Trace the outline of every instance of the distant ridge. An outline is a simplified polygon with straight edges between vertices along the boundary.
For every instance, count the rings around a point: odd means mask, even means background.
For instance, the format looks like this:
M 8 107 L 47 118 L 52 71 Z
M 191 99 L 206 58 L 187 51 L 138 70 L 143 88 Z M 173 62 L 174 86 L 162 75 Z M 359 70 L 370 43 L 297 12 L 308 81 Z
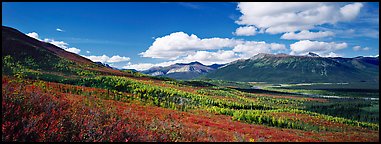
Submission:
M 154 76 L 164 76 L 177 79 L 192 79 L 208 73 L 217 69 L 223 65 L 218 64 L 214 64 L 209 66 L 207 66 L 197 61 L 189 63 L 178 63 L 165 67 L 153 67 L 147 70 L 141 72 L 147 74 Z
M 379 82 L 379 59 L 376 57 L 357 57 L 353 58 L 331 57 L 321 57 L 314 53 L 311 52 L 306 55 L 302 56 L 289 55 L 285 54 L 274 54 L 260 53 L 248 59 L 243 59 L 232 62 L 212 72 L 208 73 L 205 77 L 215 79 L 238 81 L 252 81 L 275 82 L 350 82 Z

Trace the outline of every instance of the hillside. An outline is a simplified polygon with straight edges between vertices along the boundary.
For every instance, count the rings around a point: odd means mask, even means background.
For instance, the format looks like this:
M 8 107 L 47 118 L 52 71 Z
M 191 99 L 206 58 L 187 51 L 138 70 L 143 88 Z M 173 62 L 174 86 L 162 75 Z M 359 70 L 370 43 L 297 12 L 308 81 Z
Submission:
M 298 142 L 349 142 L 353 141 L 364 142 L 379 142 L 379 122 L 378 101 L 372 100 L 352 99 L 338 100 L 326 98 L 304 96 L 293 93 L 291 88 L 285 92 L 266 90 L 258 91 L 238 87 L 244 85 L 248 87 L 252 87 L 251 83 L 240 83 L 220 81 L 186 81 L 167 78 L 150 76 L 131 70 L 114 70 L 100 63 L 95 63 L 78 55 L 64 51 L 53 45 L 41 42 L 27 36 L 12 28 L 3 27 L 2 48 L 2 141 L 9 142 L 17 141 L 26 142 L 145 142 L 149 141 L 158 142 L 229 142 L 233 141 L 248 142 L 279 142 L 283 141 Z M 361 59 L 356 66 L 367 70 L 371 73 L 372 69 L 363 68 L 375 64 L 373 59 Z M 196 62 L 189 65 L 197 65 L 193 68 L 184 69 L 180 68 L 172 71 L 195 70 L 203 65 Z M 186 67 L 190 64 L 178 64 Z M 347 63 L 347 67 L 352 64 Z
M 97 63 L 78 55 L 64 50 L 52 44 L 48 43 L 42 42 L 36 39 L 30 37 L 13 28 L 2 26 L 2 55 L 3 63 L 2 68 L 5 73 L 12 73 L 17 71 L 19 72 L 23 71 L 27 75 L 31 77 L 45 77 L 54 78 L 55 76 L 62 77 L 67 77 L 80 76 L 101 74 L 114 75 L 125 75 L 125 73 Z
M 340 57 L 333 58 L 325 57 L 320 57 L 316 55 L 297 56 L 282 54 L 265 54 L 261 53 L 252 57 L 252 58 L 244 60 L 238 60 L 230 63 L 221 68 L 206 75 L 207 78 L 236 81 L 258 81 L 263 82 L 286 83 L 299 83 L 322 82 L 379 82 L 379 59 L 371 57 L 342 58 Z

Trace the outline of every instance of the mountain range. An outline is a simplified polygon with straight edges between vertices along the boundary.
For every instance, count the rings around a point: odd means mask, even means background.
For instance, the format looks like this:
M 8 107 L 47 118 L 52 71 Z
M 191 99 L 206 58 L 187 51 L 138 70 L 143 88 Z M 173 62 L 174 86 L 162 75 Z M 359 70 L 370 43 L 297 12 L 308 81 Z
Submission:
M 195 61 L 196 62 L 186 63 L 178 63 L 165 67 L 153 67 L 147 70 L 141 72 L 153 76 L 163 76 L 178 79 L 192 79 L 208 73 L 217 69 L 224 65 L 216 64 L 215 64 L 207 66 L 202 64 L 202 63 Z
M 248 59 L 241 59 L 225 64 L 215 64 L 207 66 L 199 62 L 183 63 L 179 63 L 165 67 L 156 67 L 140 72 L 148 75 L 169 77 L 177 79 L 191 79 L 204 78 L 234 81 L 254 81 L 284 83 L 315 82 L 379 82 L 379 57 L 365 57 L 361 56 L 352 58 L 334 57 L 321 57 L 314 53 L 308 53 L 308 55 L 298 56 L 283 54 L 270 54 L 260 53 Z M 67 51 L 52 44 L 40 41 L 30 37 L 13 28 L 2 26 L 2 53 L 3 63 L 2 67 L 6 66 L 26 69 L 26 72 L 41 76 L 51 75 L 52 78 L 59 76 L 69 78 L 74 76 L 111 74 L 114 75 L 128 75 L 130 74 L 101 63 L 92 61 L 79 55 Z M 12 58 L 4 58 L 8 56 Z M 9 71 L 2 71 L 7 73 Z
M 379 57 L 362 57 L 362 56 L 353 58 L 331 57 L 321 57 L 314 53 L 310 53 L 304 56 L 298 56 L 283 54 L 270 54 L 260 53 L 248 59 L 245 59 L 234 61 L 214 71 L 209 73 L 205 76 L 206 78 L 236 81 L 251 81 L 274 82 L 285 82 L 289 83 L 310 82 L 379 82 Z

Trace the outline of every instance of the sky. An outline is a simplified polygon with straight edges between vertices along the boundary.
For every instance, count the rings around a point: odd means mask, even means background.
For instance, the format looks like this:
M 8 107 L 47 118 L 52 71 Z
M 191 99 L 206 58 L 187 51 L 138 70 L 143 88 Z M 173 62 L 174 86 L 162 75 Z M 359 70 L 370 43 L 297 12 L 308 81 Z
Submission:
M 227 63 L 240 59 L 247 59 L 259 53 L 284 53 L 292 55 L 304 55 L 309 52 L 313 52 L 323 57 L 336 57 L 379 56 L 379 2 L 341 2 L 337 3 L 327 2 L 277 2 L 273 3 L 257 2 L 131 2 L 2 2 L 2 25 L 14 28 L 29 36 L 45 42 L 49 42 L 70 52 L 76 53 L 93 61 L 99 61 L 120 69 L 128 69 L 145 70 L 155 66 L 166 66 L 177 63 L 186 63 L 198 61 L 206 65 Z

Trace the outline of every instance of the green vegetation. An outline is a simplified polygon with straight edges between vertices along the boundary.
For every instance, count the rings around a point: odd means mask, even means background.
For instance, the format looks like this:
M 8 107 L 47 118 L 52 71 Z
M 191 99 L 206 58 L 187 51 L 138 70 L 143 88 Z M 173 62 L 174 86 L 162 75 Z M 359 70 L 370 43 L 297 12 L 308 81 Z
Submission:
M 306 107 L 305 109 L 309 111 L 340 117 L 357 120 L 360 121 L 376 123 L 380 122 L 379 121 L 379 114 L 378 109 L 377 107 L 377 111 L 375 107 L 379 104 L 378 103 L 379 102 L 370 102 L 366 100 L 331 100 L 330 102 L 324 103 L 305 102 Z M 372 104 L 372 103 L 376 103 L 378 104 Z
M 3 51 L 2 60 L 3 130 L 3 141 L 232 141 L 260 141 L 264 140 L 285 141 L 322 141 L 321 136 L 327 141 L 334 140 L 378 141 L 379 119 L 379 101 L 359 99 L 365 97 L 379 98 L 379 89 L 352 86 L 342 89 L 337 85 L 318 84 L 309 86 L 298 84 L 288 84 L 287 86 L 277 83 L 251 82 L 240 82 L 204 79 L 186 81 L 163 77 L 156 77 L 147 75 L 131 70 L 118 71 L 95 64 L 77 55 L 73 55 L 51 45 L 47 47 L 45 43 L 33 42 L 29 37 L 25 36 L 26 41 L 16 35 L 7 37 L 12 32 L 3 31 L 3 41 L 8 43 Z M 247 65 L 241 69 L 233 69 L 229 72 L 247 72 L 253 68 L 264 68 L 264 72 L 271 71 L 270 67 L 287 68 L 294 68 L 284 63 L 296 62 L 295 58 L 289 58 L 284 61 L 277 61 L 270 64 L 265 61 L 260 61 L 255 65 Z M 358 99 L 334 99 L 309 97 L 300 93 L 344 96 Z M 243 78 L 276 79 L 270 75 L 235 75 L 228 75 L 243 80 Z M 320 63 L 314 60 L 308 59 L 304 62 L 311 62 Z
M 163 83 L 170 84 L 178 86 L 185 86 L 200 87 L 206 87 L 215 86 L 215 85 L 208 82 L 203 81 L 199 80 L 186 80 L 188 81 L 180 80 L 172 80 L 168 81 L 164 81 Z
M 172 88 L 162 87 L 142 83 L 135 80 L 114 76 L 99 76 L 92 78 L 82 78 L 77 84 L 82 86 L 102 88 L 112 91 L 126 92 L 134 94 L 139 99 L 146 103 L 161 107 L 170 108 L 176 110 L 187 111 L 191 109 L 204 108 L 210 110 L 208 107 L 213 107 L 214 111 L 220 114 L 230 115 L 235 120 L 244 121 L 250 123 L 263 124 L 271 126 L 286 128 L 293 128 L 307 130 L 328 130 L 325 128 L 313 126 L 289 119 L 282 118 L 278 119 L 275 119 L 269 116 L 260 116 L 259 113 L 276 112 L 289 112 L 307 114 L 335 122 L 343 123 L 356 126 L 368 127 L 374 129 L 378 129 L 378 125 L 365 122 L 360 122 L 348 119 L 342 118 L 338 118 L 328 115 L 314 113 L 309 111 L 297 110 L 303 108 L 302 105 L 308 103 L 304 100 L 298 100 L 294 99 L 261 97 L 252 94 L 241 92 L 237 90 L 227 88 L 211 89 L 201 89 L 196 92 L 201 95 L 181 91 Z M 208 95 L 236 98 L 235 101 L 226 100 L 222 98 L 209 97 Z M 311 107 L 307 107 L 306 110 L 311 110 L 313 111 Z M 369 106 L 367 105 L 358 105 L 361 106 Z M 290 108 L 294 110 L 286 110 Z M 319 111 L 321 113 L 325 112 Z
M 229 88 L 233 85 L 236 87 L 249 87 L 251 84 L 217 81 L 210 81 L 206 82 L 198 80 L 196 81 L 178 81 L 173 79 L 162 77 L 153 77 L 157 80 L 163 80 L 164 83 L 180 87 L 205 87 L 196 91 L 197 94 L 181 91 L 177 89 L 147 84 L 131 79 L 117 76 L 95 76 L 97 73 L 88 70 L 74 69 L 78 77 L 71 78 L 49 73 L 40 73 L 31 69 L 36 66 L 31 58 L 27 59 L 29 64 L 28 67 L 20 64 L 20 62 L 15 62 L 11 56 L 5 56 L 3 59 L 3 72 L 9 74 L 23 78 L 23 77 L 83 86 L 101 88 L 108 90 L 108 95 L 104 98 L 118 100 L 126 100 L 130 99 L 139 100 L 147 104 L 182 111 L 187 111 L 200 108 L 210 110 L 208 107 L 214 107 L 214 109 L 229 109 L 229 111 L 217 111 L 217 113 L 232 116 L 233 120 L 243 121 L 248 123 L 263 124 L 276 127 L 309 130 L 326 130 L 326 128 L 317 127 L 302 123 L 298 120 L 294 120 L 283 118 L 276 119 L 269 115 L 260 115 L 269 111 L 287 109 L 297 109 L 324 114 L 325 117 L 333 116 L 347 118 L 343 121 L 338 121 L 348 124 L 374 128 L 378 128 L 374 125 L 370 126 L 367 122 L 378 122 L 378 113 L 373 112 L 374 108 L 368 108 L 368 112 L 364 108 L 373 106 L 365 101 L 354 104 L 353 102 L 342 102 L 332 101 L 328 103 L 309 102 L 303 99 L 274 98 L 261 96 Z M 137 72 L 127 71 L 123 71 L 131 74 L 135 77 L 143 77 L 152 78 L 152 76 L 148 76 Z M 57 66 L 62 71 L 68 71 L 63 66 L 69 64 L 62 60 Z M 137 97 L 125 97 L 119 92 L 126 92 L 134 95 Z M 280 91 L 293 92 L 307 91 L 305 90 L 297 90 L 283 89 Z M 364 121 L 360 124 L 351 120 L 353 120 Z M 81 94 L 78 90 L 71 92 Z M 214 84 L 224 85 L 222 87 Z M 333 120 L 330 118 L 324 118 L 328 120 Z M 269 89 L 275 90 L 273 87 Z

